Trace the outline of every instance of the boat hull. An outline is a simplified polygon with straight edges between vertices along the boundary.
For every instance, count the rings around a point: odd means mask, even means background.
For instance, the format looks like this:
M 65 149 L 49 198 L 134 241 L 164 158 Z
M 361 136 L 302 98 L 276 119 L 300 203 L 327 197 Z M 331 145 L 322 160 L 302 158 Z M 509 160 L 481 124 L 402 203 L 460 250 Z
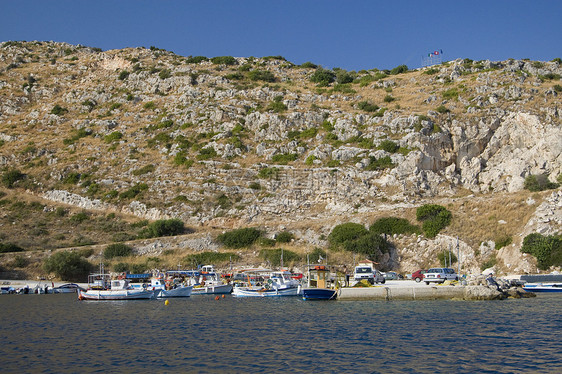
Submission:
M 527 284 L 523 286 L 523 290 L 530 292 L 562 292 L 562 284 L 557 283 L 555 284 Z
M 237 287 L 233 289 L 232 295 L 236 297 L 273 297 L 294 296 L 298 296 L 301 290 L 297 287 L 277 289 L 251 288 L 245 287 Z
M 193 290 L 192 291 L 192 295 L 218 294 L 229 294 L 233 291 L 233 286 L 230 284 L 222 284 L 220 285 L 198 286 L 194 286 Z
M 335 300 L 337 297 L 337 290 L 333 289 L 321 288 L 307 288 L 302 290 L 302 294 L 303 300 Z
M 150 299 L 155 298 L 156 293 L 152 290 L 139 290 L 134 289 L 130 290 L 95 290 L 79 291 L 79 300 L 125 300 L 146 299 Z
M 157 297 L 160 298 L 181 297 L 189 297 L 191 296 L 193 287 L 191 286 L 181 286 L 183 287 L 178 287 L 174 289 L 167 290 L 161 289 L 163 290 L 157 290 L 158 294 Z

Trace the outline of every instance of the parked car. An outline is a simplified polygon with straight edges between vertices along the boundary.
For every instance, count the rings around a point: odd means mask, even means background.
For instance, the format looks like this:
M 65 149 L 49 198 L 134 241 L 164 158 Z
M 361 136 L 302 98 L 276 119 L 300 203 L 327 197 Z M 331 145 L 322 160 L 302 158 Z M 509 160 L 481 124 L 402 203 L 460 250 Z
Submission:
M 424 275 L 424 281 L 428 286 L 431 282 L 442 283 L 448 280 L 458 280 L 458 276 L 454 269 L 448 268 L 430 268 Z
M 391 272 L 393 271 L 389 272 L 383 273 L 384 278 L 387 280 L 395 280 L 399 279 L 399 275 L 395 272 Z
M 359 282 L 363 280 L 367 280 L 370 284 L 381 283 L 385 283 L 385 279 L 381 272 L 375 269 L 370 266 L 364 266 L 360 265 L 355 267 L 354 275 L 353 277 L 356 282 Z
M 419 283 L 420 281 L 424 279 L 424 275 L 427 271 L 428 270 L 421 269 L 417 271 L 413 273 L 412 272 L 411 279 L 414 280 Z

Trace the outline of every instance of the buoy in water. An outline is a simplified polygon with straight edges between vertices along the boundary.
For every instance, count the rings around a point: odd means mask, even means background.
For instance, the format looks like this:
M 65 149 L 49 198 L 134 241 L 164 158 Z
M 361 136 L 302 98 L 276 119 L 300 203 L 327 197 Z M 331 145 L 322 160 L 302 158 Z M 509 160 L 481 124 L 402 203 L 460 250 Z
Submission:
M 169 305 L 169 300 L 165 300 L 165 305 Z
M 221 297 L 217 296 L 216 295 L 215 300 L 219 300 L 220 298 Z
M 222 298 L 225 298 L 225 295 L 223 293 Z

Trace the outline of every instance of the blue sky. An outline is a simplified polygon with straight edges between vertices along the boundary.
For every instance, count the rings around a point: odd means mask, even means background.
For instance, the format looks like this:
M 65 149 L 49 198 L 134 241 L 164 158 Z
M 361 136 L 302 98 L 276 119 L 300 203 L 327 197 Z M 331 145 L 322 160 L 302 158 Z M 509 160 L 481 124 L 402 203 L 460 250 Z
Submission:
M 93 1 L 72 0 L 56 1 L 34 0 L 3 1 L 0 14 L 0 41 L 13 40 L 61 41 L 108 49 L 143 46 L 163 48 L 184 56 L 199 55 L 210 57 L 228 55 L 239 57 L 280 55 L 297 64 L 310 61 L 328 68 L 338 67 L 350 70 L 378 68 L 386 70 L 405 63 L 410 68 L 420 67 L 422 56 L 433 50 L 443 50 L 445 60 L 461 58 L 500 60 L 527 58 L 544 61 L 562 56 L 562 0 L 507 1 L 503 0 L 441 1 L 404 0 L 380 1 L 373 0 L 309 1 L 304 0 L 192 1 L 97 0 Z

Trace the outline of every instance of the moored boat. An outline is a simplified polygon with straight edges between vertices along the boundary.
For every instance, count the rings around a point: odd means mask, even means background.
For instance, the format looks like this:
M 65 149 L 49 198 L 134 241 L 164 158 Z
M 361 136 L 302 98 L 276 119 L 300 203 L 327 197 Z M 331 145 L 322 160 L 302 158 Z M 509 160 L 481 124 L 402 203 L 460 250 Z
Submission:
M 197 284 L 194 285 L 192 293 L 193 295 L 216 294 L 228 294 L 232 292 L 233 288 L 232 284 L 226 283 L 222 280 L 220 276 L 214 269 L 213 265 L 207 265 L 202 267 L 199 273 L 199 278 Z
M 88 278 L 88 284 L 89 286 L 87 290 L 78 290 L 78 296 L 79 300 L 122 300 L 145 299 L 151 299 L 156 297 L 156 290 L 140 289 L 136 289 L 131 286 L 128 279 L 117 279 L 111 280 L 109 274 L 105 274 L 103 271 L 98 274 L 91 274 Z
M 308 276 L 308 287 L 302 290 L 302 294 L 303 300 L 335 300 L 337 297 L 337 289 L 331 286 L 329 280 L 330 272 L 326 266 L 315 266 L 311 269 L 309 265 Z
M 270 276 L 263 285 L 255 285 L 234 287 L 232 294 L 237 297 L 269 297 L 292 296 L 298 296 L 301 292 L 301 286 L 299 282 L 291 278 L 291 272 L 280 271 L 278 272 L 272 272 Z
M 530 292 L 562 292 L 562 283 L 526 283 L 523 287 L 524 290 Z

